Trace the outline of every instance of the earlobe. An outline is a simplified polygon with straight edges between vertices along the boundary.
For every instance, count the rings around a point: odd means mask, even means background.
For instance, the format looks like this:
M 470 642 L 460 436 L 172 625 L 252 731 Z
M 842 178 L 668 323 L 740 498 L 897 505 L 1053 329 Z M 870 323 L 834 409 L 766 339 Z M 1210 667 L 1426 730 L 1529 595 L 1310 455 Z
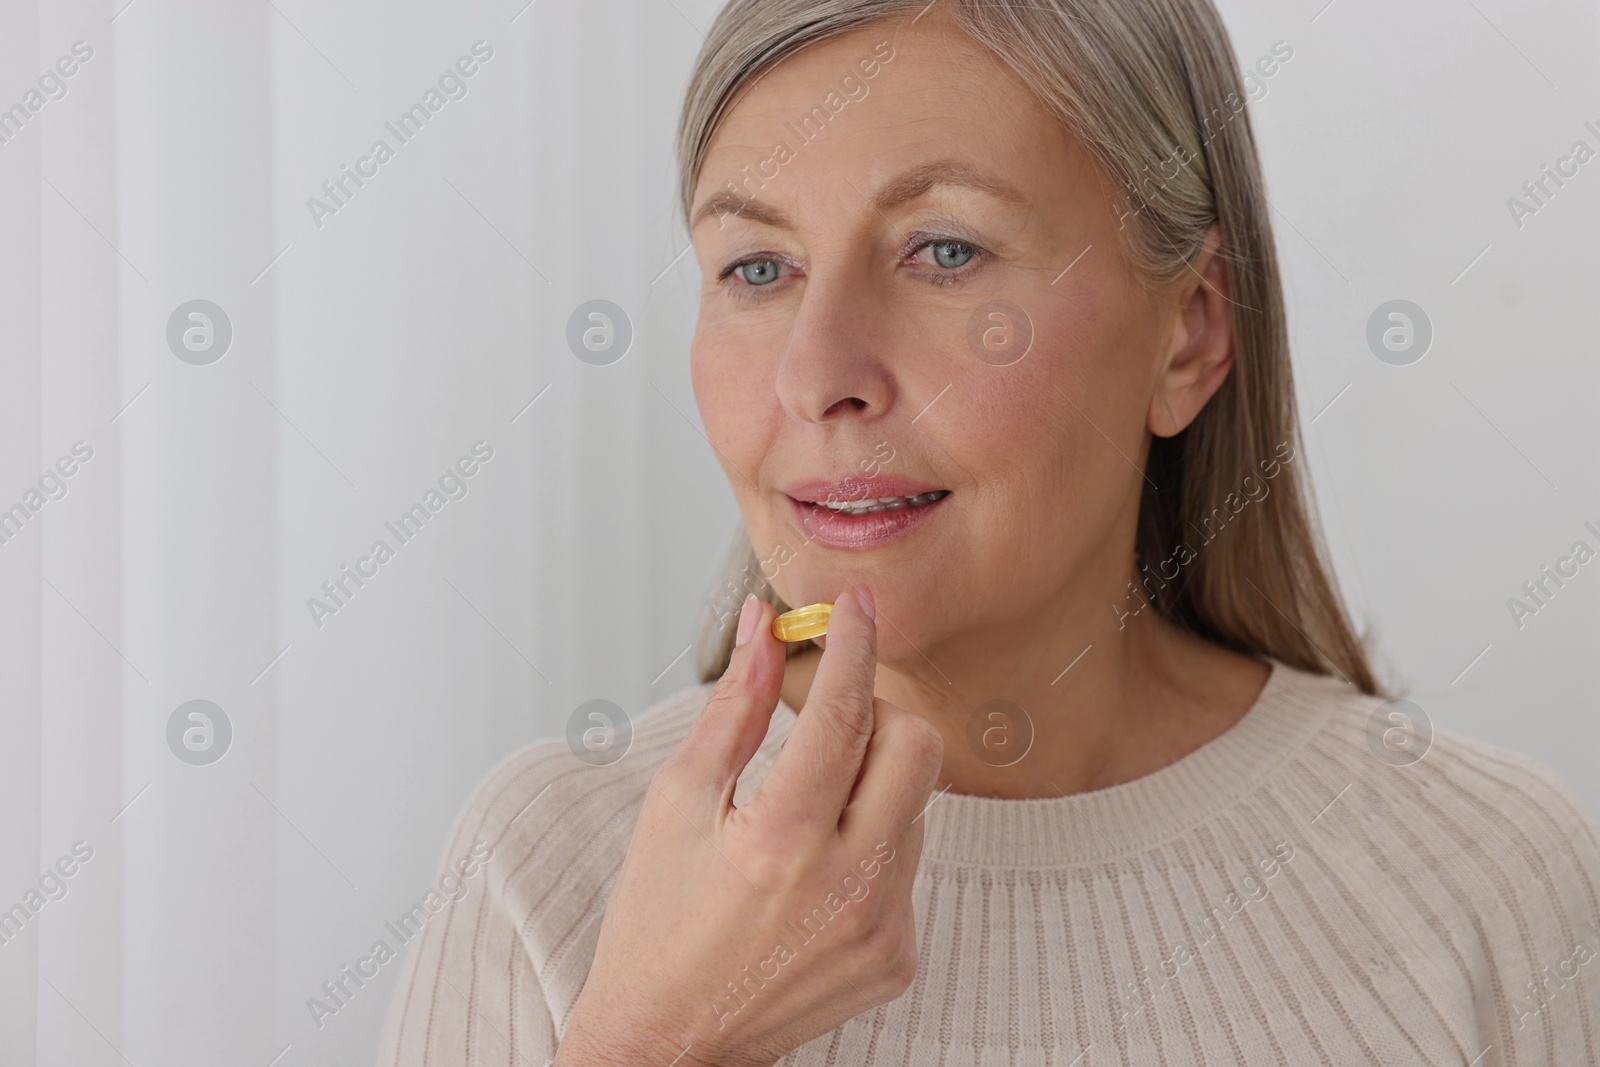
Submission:
M 1164 369 L 1157 380 L 1147 416 L 1147 428 L 1157 437 L 1172 437 L 1187 427 L 1221 386 L 1233 364 L 1235 336 L 1230 282 L 1225 259 L 1220 255 L 1221 235 L 1219 226 L 1214 222 L 1200 253 L 1179 287 L 1171 331 L 1172 347 Z

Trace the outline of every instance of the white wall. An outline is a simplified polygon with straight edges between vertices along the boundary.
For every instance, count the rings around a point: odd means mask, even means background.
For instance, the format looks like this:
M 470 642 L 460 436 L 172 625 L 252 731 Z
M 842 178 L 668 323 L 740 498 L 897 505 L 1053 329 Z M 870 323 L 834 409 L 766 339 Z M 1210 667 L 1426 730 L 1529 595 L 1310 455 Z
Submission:
M 81 438 L 95 455 L 0 554 L 4 742 L 0 753 L 0 907 L 9 907 L 77 840 L 95 854 L 0 956 L 0 1063 L 352 1064 L 370 1059 L 396 967 L 317 1028 L 304 1002 L 428 888 L 446 830 L 475 781 L 515 746 L 561 733 L 573 708 L 598 697 L 636 712 L 692 680 L 691 643 L 737 513 L 698 427 L 685 364 L 698 278 L 673 206 L 671 136 L 686 72 L 717 5 L 709 0 L 548 0 L 420 5 L 68 0 L 0 10 L 0 107 L 8 106 L 80 38 L 95 53 L 0 153 L 1 508 Z M 1598 809 L 1595 640 L 1600 634 L 1600 565 L 1587 567 L 1518 630 L 1505 602 L 1600 520 L 1594 413 L 1600 386 L 1591 305 L 1599 281 L 1600 161 L 1590 164 L 1519 230 L 1504 202 L 1581 137 L 1600 149 L 1596 10 L 1581 1 L 1393 5 L 1230 0 L 1224 5 L 1243 65 L 1285 40 L 1295 51 L 1252 108 L 1275 208 L 1295 330 L 1297 383 L 1326 531 L 1347 596 L 1380 643 L 1387 671 L 1437 723 L 1529 752 L 1560 770 Z M 468 486 L 334 615 L 314 625 L 305 601 L 355 559 L 480 439 L 495 450 Z M 319 228 L 305 204 L 405 111 L 480 39 L 494 50 L 454 99 Z M 1437 331 L 1427 358 L 1405 368 L 1380 363 L 1364 341 L 1368 314 L 1395 297 L 1421 304 Z M 597 297 L 625 308 L 635 339 L 619 363 L 591 367 L 567 350 L 567 316 Z M 176 359 L 164 336 L 174 308 L 197 297 L 222 306 L 234 327 L 227 355 L 204 367 Z M 168 717 L 191 699 L 215 701 L 233 724 L 228 754 L 210 766 L 182 763 L 167 746 Z

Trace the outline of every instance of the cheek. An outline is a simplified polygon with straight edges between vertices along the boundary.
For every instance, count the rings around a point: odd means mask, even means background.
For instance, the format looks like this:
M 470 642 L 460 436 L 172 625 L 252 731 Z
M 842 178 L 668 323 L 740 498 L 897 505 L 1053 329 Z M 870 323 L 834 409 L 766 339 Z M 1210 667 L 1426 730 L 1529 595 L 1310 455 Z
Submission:
M 1081 395 L 1099 373 L 1095 367 L 1094 341 L 1078 323 L 1059 315 L 1053 320 L 1036 320 L 1033 342 L 1025 357 L 1004 367 L 987 364 L 964 349 L 955 355 L 953 383 L 944 399 L 918 424 L 925 432 L 938 437 L 941 451 L 960 462 L 978 486 L 993 485 L 1008 489 L 1042 489 L 1044 480 L 1058 487 L 1054 473 L 1067 458 L 1081 455 L 1088 444 L 1083 432 L 1093 432 L 1071 405 L 1086 406 Z
M 1019 562 L 1042 554 L 1060 559 L 1064 538 L 1101 536 L 1131 492 L 1136 502 L 1140 476 L 1130 462 L 1138 462 L 1142 439 L 1143 414 L 1139 397 L 1140 342 L 1102 316 L 1084 310 L 1091 302 L 1074 300 L 1052 316 L 1036 316 L 1034 345 L 1020 362 L 1003 367 L 988 366 L 975 359 L 964 363 L 942 411 L 937 408 L 920 424 L 964 483 L 972 487 L 973 519 L 995 531 L 990 544 Z
M 1081 436 L 1082 426 L 1046 376 L 1020 371 L 1020 364 L 1004 369 L 989 369 L 952 389 L 932 450 L 964 499 L 960 508 L 962 553 L 969 558 L 972 572 L 1015 577 L 1025 586 L 1043 579 L 1053 581 L 1065 541 L 1079 524 L 1080 494 L 1093 473 L 1083 465 L 1093 453 L 1091 444 Z
M 719 463 L 723 466 L 736 497 L 742 501 L 755 491 L 749 481 L 757 478 L 771 428 L 776 424 L 772 411 L 774 392 L 761 369 L 740 358 L 740 350 L 726 337 L 707 336 L 701 331 L 691 345 L 690 366 L 693 389 L 702 424 Z

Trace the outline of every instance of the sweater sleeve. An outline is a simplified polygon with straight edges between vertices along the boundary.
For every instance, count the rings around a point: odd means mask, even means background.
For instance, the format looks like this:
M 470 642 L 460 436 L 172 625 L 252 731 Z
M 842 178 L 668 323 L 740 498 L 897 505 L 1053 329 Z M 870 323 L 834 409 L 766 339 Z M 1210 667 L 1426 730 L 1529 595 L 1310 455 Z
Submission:
M 1517 1046 L 1531 1029 L 1549 1034 L 1554 1063 L 1600 1062 L 1600 994 L 1600 946 L 1600 825 L 1570 784 L 1554 770 L 1525 758 L 1531 771 L 1528 793 L 1537 797 L 1540 785 L 1546 790 L 1545 810 L 1552 824 L 1544 853 L 1527 873 L 1531 881 L 1548 882 L 1557 904 L 1549 913 L 1534 916 L 1547 929 L 1538 970 L 1514 978 L 1509 999 L 1514 1025 L 1510 1042 Z
M 554 1055 L 558 1036 L 540 978 L 520 930 L 527 917 L 519 914 L 504 889 L 508 872 L 517 862 L 519 849 L 512 816 L 529 802 L 526 783 L 504 766 L 486 780 L 458 818 L 431 888 L 418 906 L 385 926 L 392 938 L 404 941 L 405 960 L 389 1007 L 377 1061 L 378 1067 L 478 1067 L 486 1064 L 543 1067 Z

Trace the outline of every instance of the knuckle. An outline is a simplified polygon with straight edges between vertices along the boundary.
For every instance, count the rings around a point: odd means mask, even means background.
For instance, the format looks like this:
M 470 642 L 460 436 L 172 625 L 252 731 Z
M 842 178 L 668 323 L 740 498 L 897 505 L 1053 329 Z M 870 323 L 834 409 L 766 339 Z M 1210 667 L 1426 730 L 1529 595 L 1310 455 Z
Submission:
M 857 983 L 877 1005 L 897 999 L 915 980 L 919 959 L 910 922 L 886 915 L 865 934 L 857 949 Z
M 853 613 L 848 617 L 832 616 L 837 621 L 830 624 L 830 641 L 839 645 L 834 654 L 836 658 L 847 660 L 853 670 L 869 670 L 876 657 L 877 643 L 876 628 L 863 616 Z M 829 648 L 835 647 L 830 643 Z
M 864 739 L 871 736 L 874 719 L 871 702 L 844 697 L 834 697 L 828 696 L 819 701 L 818 713 L 855 739 Z M 812 702 L 808 701 L 806 711 L 812 711 Z
M 675 754 L 663 761 L 653 774 L 645 798 L 644 810 L 641 816 L 653 811 L 666 803 L 681 803 L 686 791 L 688 777 L 682 768 L 681 759 Z
M 860 620 L 860 627 L 862 631 L 862 643 L 864 651 L 875 658 L 877 647 L 877 629 L 876 624 L 863 616 Z
M 790 846 L 782 835 L 771 834 L 750 842 L 740 853 L 738 863 L 752 881 L 764 891 L 789 892 L 801 881 L 796 849 Z
M 908 754 L 917 765 L 938 767 L 943 761 L 944 739 L 938 728 L 920 715 L 911 714 L 905 716 L 904 737 L 903 743 Z
M 715 718 L 715 713 L 731 704 L 736 705 L 743 702 L 747 696 L 741 673 L 730 669 L 724 673 L 713 688 L 701 713 L 701 720 L 710 712 Z
M 665 758 L 652 774 L 645 798 L 645 809 L 651 811 L 663 808 L 676 812 L 699 810 L 716 793 L 694 766 L 689 752 L 682 746 Z
M 670 793 L 681 776 L 680 766 L 681 761 L 676 751 L 665 759 L 657 768 L 652 775 L 650 781 L 651 791 L 662 790 Z
M 888 975 L 906 948 L 904 932 L 900 923 L 889 916 L 883 916 L 860 932 L 858 950 L 864 966 L 871 978 L 878 979 Z
M 740 858 L 738 865 L 752 883 L 764 892 L 770 892 L 781 887 L 787 876 L 787 867 L 769 849 L 757 848 Z
M 747 714 L 754 698 L 742 681 L 734 678 L 730 672 L 725 674 L 713 689 L 677 751 L 692 747 L 699 741 L 711 738 L 720 738 Z
M 913 939 L 909 939 L 905 949 L 891 966 L 885 976 L 891 988 L 891 999 L 906 991 L 914 981 L 919 965 L 919 954 Z

